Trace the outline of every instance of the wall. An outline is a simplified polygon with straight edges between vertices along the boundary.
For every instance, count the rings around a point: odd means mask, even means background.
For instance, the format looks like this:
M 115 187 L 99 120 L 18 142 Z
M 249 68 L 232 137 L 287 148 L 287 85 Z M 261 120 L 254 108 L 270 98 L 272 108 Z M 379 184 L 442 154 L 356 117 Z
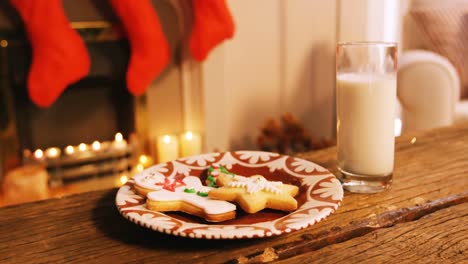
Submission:
M 269 117 L 277 118 L 285 112 L 291 112 L 299 118 L 311 134 L 320 137 L 333 137 L 335 130 L 334 104 L 335 58 L 335 47 L 337 42 L 354 41 L 400 41 L 401 24 L 400 9 L 400 1 L 396 0 L 296 0 L 292 1 L 270 0 L 247 1 L 243 0 L 230 0 L 229 5 L 236 21 L 237 31 L 233 40 L 216 49 L 202 66 L 203 84 L 205 99 L 205 134 L 207 151 L 229 149 L 256 148 L 255 139 L 264 120 Z
M 431 1 L 425 0 L 426 1 L 405 0 L 401 0 L 400 17 L 402 24 L 401 41 L 402 45 L 402 50 L 421 49 L 427 49 L 423 35 L 419 30 L 409 14 L 410 9 L 414 6 L 417 6 L 418 2 L 421 3 L 423 2 L 428 3 Z M 434 2 L 438 2 L 438 0 L 431 0 Z
M 334 130 L 334 56 L 336 28 L 336 1 L 320 1 L 316 0 L 284 1 L 279 0 L 245 1 L 232 0 L 228 2 L 236 22 L 236 34 L 233 40 L 228 42 L 214 52 L 202 66 L 205 107 L 205 134 L 207 151 L 215 149 L 221 150 L 228 149 L 255 148 L 255 141 L 262 123 L 269 117 L 277 118 L 285 112 L 291 112 L 298 116 L 310 132 L 317 136 L 331 136 Z

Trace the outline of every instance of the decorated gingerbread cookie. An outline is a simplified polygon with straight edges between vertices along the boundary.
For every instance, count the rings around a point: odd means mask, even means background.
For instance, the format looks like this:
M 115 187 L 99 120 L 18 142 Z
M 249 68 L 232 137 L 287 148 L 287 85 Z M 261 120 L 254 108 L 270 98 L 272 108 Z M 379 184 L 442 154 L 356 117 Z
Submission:
M 151 210 L 163 212 L 170 211 L 180 211 L 203 218 L 210 222 L 219 222 L 235 218 L 235 213 L 236 207 L 234 204 L 224 201 L 212 199 L 208 197 L 208 192 L 214 188 L 211 187 L 203 186 L 199 178 L 192 176 L 185 176 L 174 179 L 170 179 L 166 178 L 158 183 L 162 184 L 160 185 L 156 182 L 151 184 L 162 187 L 158 190 L 152 191 L 147 193 L 147 208 Z
M 268 208 L 285 211 L 292 211 L 297 209 L 297 202 L 294 198 L 297 194 L 299 190 L 297 186 L 287 184 L 277 181 L 269 181 L 260 175 L 256 175 L 249 177 L 240 176 L 227 171 L 224 167 L 210 168 L 210 172 L 208 177 L 211 177 L 210 182 L 214 182 L 219 188 L 211 189 L 208 193 L 209 198 L 235 202 L 245 211 L 249 213 L 255 213 L 265 208 Z
M 162 183 L 164 183 L 166 177 L 162 176 L 164 175 L 149 173 L 142 173 L 135 176 L 134 177 L 135 184 L 134 186 L 138 194 L 143 195 L 141 196 L 146 196 L 149 192 L 162 189 Z

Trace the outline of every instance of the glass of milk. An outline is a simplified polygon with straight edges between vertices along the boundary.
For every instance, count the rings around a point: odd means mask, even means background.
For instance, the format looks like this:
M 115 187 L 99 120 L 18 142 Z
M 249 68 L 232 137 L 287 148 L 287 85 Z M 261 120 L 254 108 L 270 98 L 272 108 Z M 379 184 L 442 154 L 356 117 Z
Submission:
M 345 189 L 352 192 L 371 193 L 382 191 L 391 186 L 394 164 L 394 128 L 396 97 L 397 47 L 396 43 L 376 42 L 354 42 L 352 43 L 338 43 L 336 53 L 336 88 L 338 165 L 339 177 Z

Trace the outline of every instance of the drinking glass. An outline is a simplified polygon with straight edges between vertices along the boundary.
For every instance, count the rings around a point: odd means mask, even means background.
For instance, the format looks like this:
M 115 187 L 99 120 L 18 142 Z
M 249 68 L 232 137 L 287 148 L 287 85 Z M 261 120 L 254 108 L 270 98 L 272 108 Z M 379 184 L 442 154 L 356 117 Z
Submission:
M 338 177 L 346 190 L 353 192 L 368 193 L 383 191 L 391 186 L 394 164 L 394 131 L 396 96 L 397 48 L 396 43 L 376 42 L 354 42 L 352 43 L 338 43 L 336 53 L 336 96 L 337 118 Z

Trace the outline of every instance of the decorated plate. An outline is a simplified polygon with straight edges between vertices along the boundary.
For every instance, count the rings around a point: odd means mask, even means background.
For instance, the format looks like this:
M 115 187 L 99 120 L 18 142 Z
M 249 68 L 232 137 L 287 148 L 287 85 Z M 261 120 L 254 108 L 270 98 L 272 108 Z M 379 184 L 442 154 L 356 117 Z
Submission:
M 290 232 L 308 227 L 322 220 L 334 212 L 340 205 L 343 198 L 343 190 L 341 185 L 334 175 L 324 168 L 312 162 L 289 156 L 274 153 L 257 151 L 237 151 L 233 152 L 213 153 L 177 159 L 170 162 L 159 164 L 145 170 L 131 179 L 117 191 L 116 204 L 119 211 L 125 218 L 137 224 L 150 229 L 172 235 L 195 238 L 214 239 L 234 239 L 268 237 Z M 269 181 L 280 181 L 286 184 L 291 184 L 299 187 L 299 194 L 294 197 L 298 203 L 298 208 L 294 211 L 289 213 L 270 209 L 265 209 L 253 214 L 246 213 L 238 207 L 235 219 L 228 220 L 220 223 L 211 223 L 201 218 L 178 212 L 159 212 L 146 209 L 146 197 L 139 195 L 135 189 L 135 178 L 142 177 L 149 175 L 171 179 L 181 174 L 199 177 L 204 183 L 207 176 L 208 168 L 212 165 L 221 165 L 233 173 L 248 176 L 261 174 Z

